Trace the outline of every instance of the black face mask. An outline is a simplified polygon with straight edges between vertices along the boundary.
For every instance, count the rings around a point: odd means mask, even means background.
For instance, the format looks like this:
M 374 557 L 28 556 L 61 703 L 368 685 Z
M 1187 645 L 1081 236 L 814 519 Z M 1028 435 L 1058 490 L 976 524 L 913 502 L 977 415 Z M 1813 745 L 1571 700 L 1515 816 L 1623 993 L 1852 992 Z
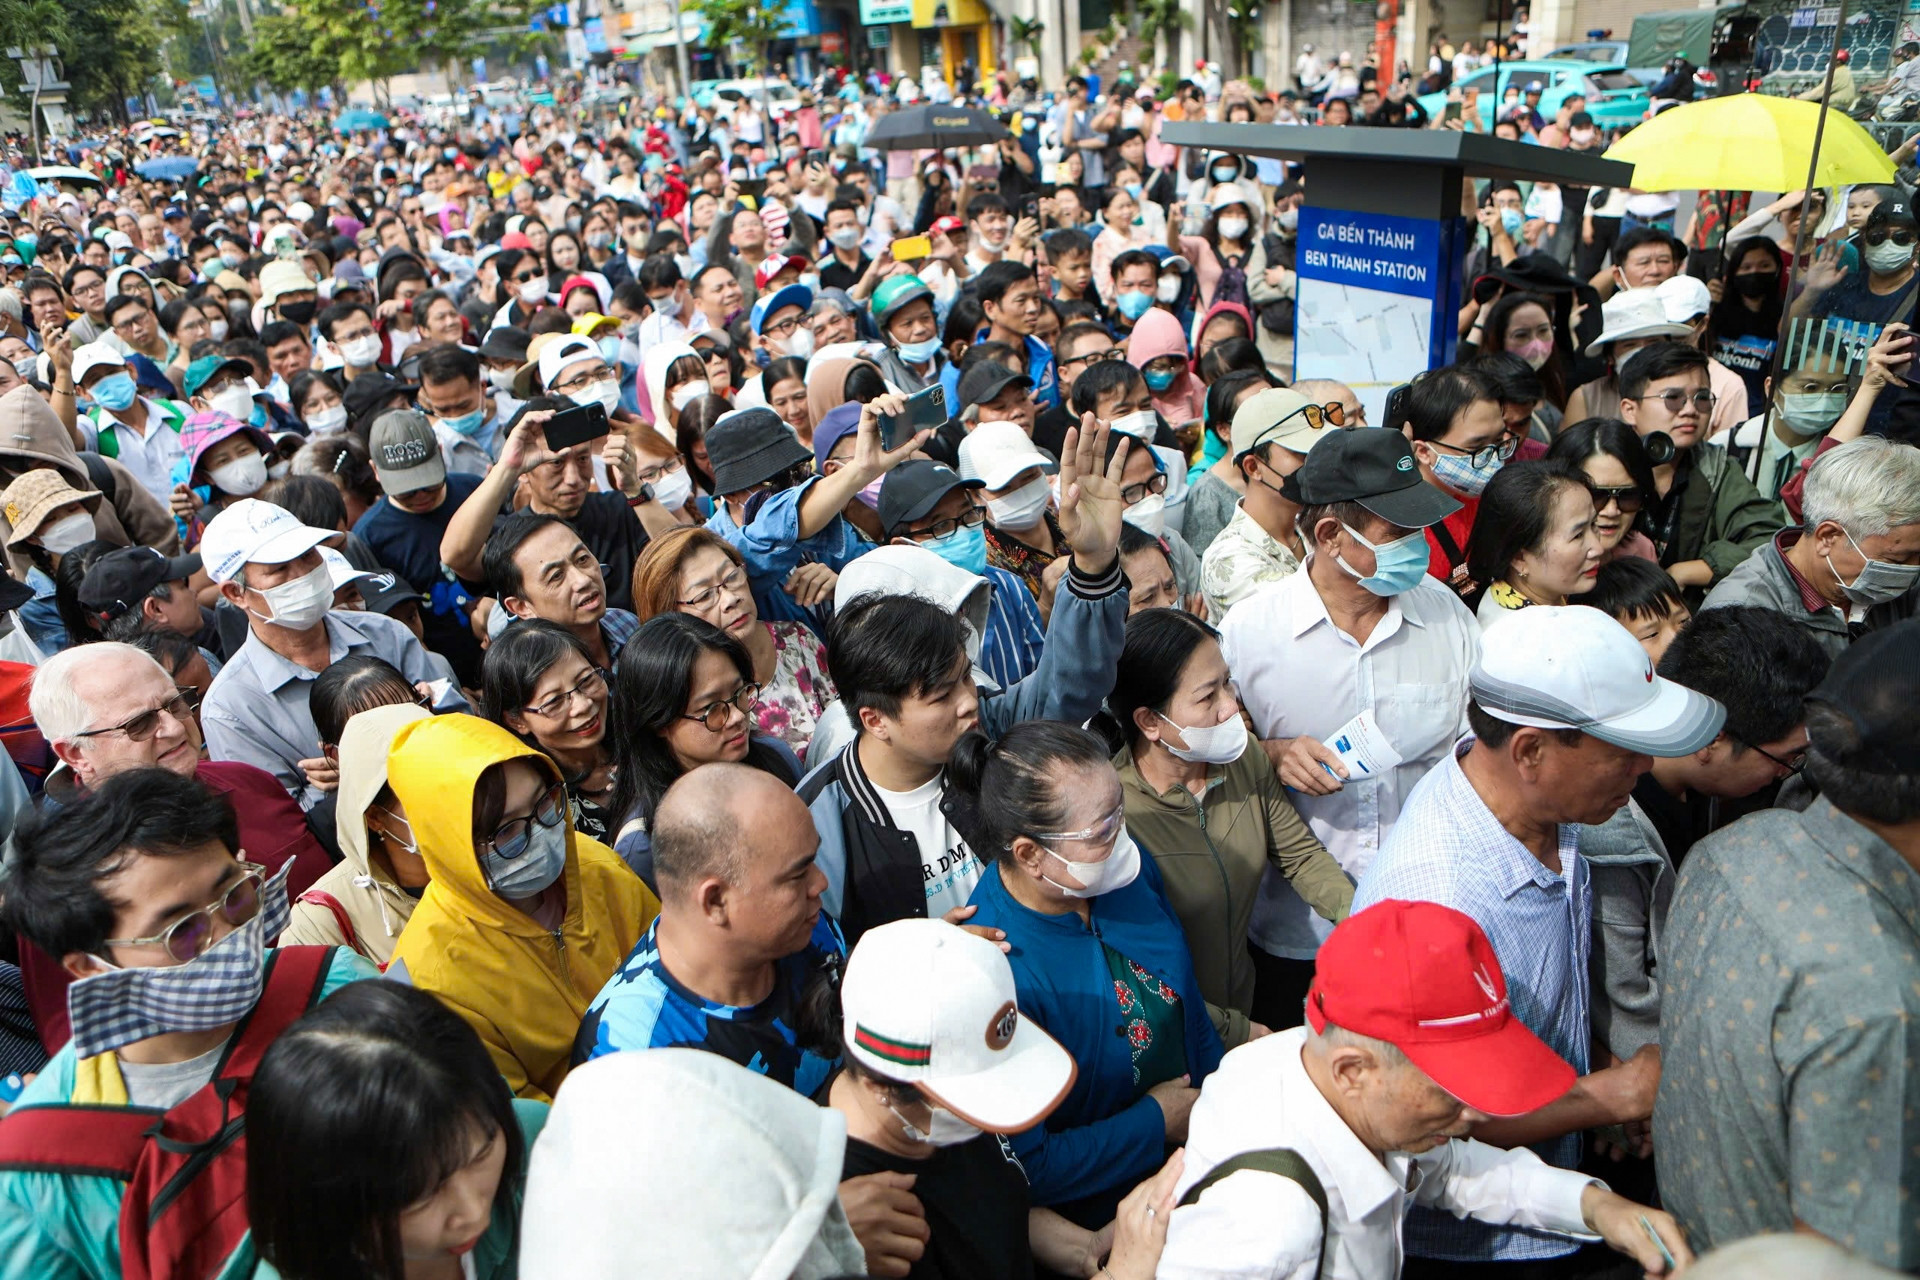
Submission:
M 1735 293 L 1745 298 L 1762 298 L 1779 291 L 1779 282 L 1776 275 L 1767 273 L 1746 273 L 1733 275 L 1730 279 L 1731 286 Z
M 311 322 L 316 312 L 317 305 L 315 301 L 280 303 L 277 308 L 281 318 L 295 325 L 304 326 Z

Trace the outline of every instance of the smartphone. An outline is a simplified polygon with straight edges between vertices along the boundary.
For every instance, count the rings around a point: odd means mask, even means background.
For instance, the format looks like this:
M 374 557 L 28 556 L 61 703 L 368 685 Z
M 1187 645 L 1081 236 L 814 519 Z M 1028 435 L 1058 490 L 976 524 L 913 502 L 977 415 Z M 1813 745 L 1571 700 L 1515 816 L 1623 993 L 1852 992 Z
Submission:
M 1034 195 L 1028 195 L 1021 201 L 1020 216 L 1038 221 L 1039 217 L 1039 198 Z
M 1446 104 L 1443 114 L 1443 122 L 1450 123 L 1457 122 L 1462 119 L 1462 103 L 1458 101 L 1450 101 Z
M 937 429 L 949 419 L 944 388 L 937 384 L 908 397 L 903 412 L 893 415 L 882 415 L 877 419 L 882 449 L 891 451 L 906 443 L 919 431 L 925 429 Z
M 767 185 L 765 178 L 742 178 L 735 181 L 736 186 L 741 194 L 757 198 L 763 196 Z
M 577 405 L 562 411 L 546 422 L 544 429 L 545 441 L 549 450 L 557 452 L 581 443 L 607 436 L 611 430 L 606 410 L 598 402 L 585 405 Z
M 894 240 L 889 249 L 894 261 L 907 262 L 931 257 L 931 241 L 929 236 L 917 235 Z
M 828 152 L 824 149 L 816 148 L 806 152 L 805 160 L 808 165 L 826 165 L 828 158 Z

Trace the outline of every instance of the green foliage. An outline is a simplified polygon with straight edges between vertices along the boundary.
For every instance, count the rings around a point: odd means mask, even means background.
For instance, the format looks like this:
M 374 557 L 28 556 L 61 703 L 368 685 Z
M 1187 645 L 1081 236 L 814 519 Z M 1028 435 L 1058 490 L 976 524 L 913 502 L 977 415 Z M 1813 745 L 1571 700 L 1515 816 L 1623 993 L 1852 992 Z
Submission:
M 64 49 L 67 36 L 66 8 L 57 0 L 0 0 L 0 47 L 40 47 L 49 45 Z
M 1037 58 L 1041 55 L 1041 45 L 1046 25 L 1043 21 L 1016 16 L 1010 19 L 1010 36 L 1014 43 L 1025 46 L 1029 56 Z
M 524 22 L 525 4 L 491 5 L 482 0 L 298 0 L 280 13 L 256 19 L 252 45 L 242 62 L 243 73 L 277 90 L 316 89 L 325 85 L 382 80 L 436 61 L 460 63 L 487 42 L 483 30 L 500 23 Z
M 67 79 L 72 86 L 68 104 L 79 113 L 103 110 L 124 119 L 124 99 L 144 92 L 162 69 L 160 53 L 168 30 L 179 18 L 174 12 L 178 0 L 64 0 L 64 34 L 58 42 Z
M 699 13 L 710 28 L 709 47 L 723 49 L 738 40 L 748 68 L 759 68 L 766 62 L 766 44 L 784 33 L 788 21 L 785 0 L 683 0 L 681 8 Z

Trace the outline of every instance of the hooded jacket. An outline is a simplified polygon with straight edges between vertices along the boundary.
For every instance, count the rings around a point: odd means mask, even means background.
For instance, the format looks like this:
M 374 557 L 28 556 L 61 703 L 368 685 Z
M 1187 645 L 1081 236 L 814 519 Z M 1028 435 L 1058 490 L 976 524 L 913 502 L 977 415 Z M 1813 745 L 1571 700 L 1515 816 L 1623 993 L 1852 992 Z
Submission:
M 1163 356 L 1178 356 L 1184 364 L 1190 362 L 1190 350 L 1179 320 L 1170 312 L 1158 306 L 1148 310 L 1133 327 L 1127 346 L 1127 360 L 1143 371 L 1150 361 Z M 1206 389 L 1188 367 L 1184 368 L 1165 391 L 1151 393 L 1153 406 L 1176 431 L 1183 423 L 1204 418 Z
M 32 388 L 24 384 L 0 397 L 0 470 L 10 475 L 41 467 L 54 467 L 77 489 L 102 491 L 108 497 L 92 511 L 96 537 L 119 546 L 147 545 L 171 556 L 180 552 L 180 533 L 166 508 L 118 461 L 93 455 L 91 461 L 83 461 L 52 407 Z M 8 548 L 8 564 L 15 577 L 23 579 L 33 564 L 21 548 Z M 11 532 L 11 525 L 0 515 L 0 542 Z M 103 482 L 95 483 L 93 469 L 102 469 Z
M 666 374 L 674 362 L 683 358 L 690 358 L 705 361 L 687 342 L 657 343 L 646 349 L 642 357 L 642 374 L 646 396 L 641 408 L 654 424 L 656 432 L 677 448 L 676 434 L 669 418 L 671 410 L 665 395 Z
M 688 1047 L 612 1054 L 580 1066 L 557 1102 L 532 1153 L 521 1228 L 519 1273 L 523 1280 L 625 1280 L 629 1277 L 698 1277 L 702 1280 L 814 1280 L 865 1273 L 864 1257 L 837 1197 L 847 1134 L 842 1115 L 714 1053 Z
M 348 946 L 384 969 L 416 904 L 415 897 L 396 883 L 384 861 L 370 860 L 365 812 L 388 782 L 388 755 L 395 737 L 405 725 L 431 718 L 431 713 L 414 703 L 372 708 L 349 718 L 339 746 L 339 780 L 336 792 L 335 821 L 341 860 L 295 901 L 281 943 Z
M 466 715 L 447 715 L 405 724 L 395 736 L 387 767 L 389 783 L 406 811 L 432 879 L 393 951 L 393 962 L 403 963 L 412 985 L 433 992 L 472 1025 L 517 1096 L 548 1102 L 567 1073 L 573 1042 L 586 1008 L 660 911 L 657 899 L 608 847 L 576 833 L 566 819 L 565 913 L 560 930 L 551 932 L 488 889 L 475 847 L 472 816 L 474 785 L 487 767 L 523 759 L 549 780 L 561 781 L 548 758 L 490 722 Z

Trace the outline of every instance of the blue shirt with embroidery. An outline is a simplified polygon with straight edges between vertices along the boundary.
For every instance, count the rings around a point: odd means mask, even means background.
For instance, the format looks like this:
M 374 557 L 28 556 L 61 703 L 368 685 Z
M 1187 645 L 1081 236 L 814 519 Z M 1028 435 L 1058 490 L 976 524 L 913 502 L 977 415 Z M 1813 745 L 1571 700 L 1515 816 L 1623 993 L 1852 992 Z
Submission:
M 615 1052 L 665 1047 L 690 1047 L 715 1053 L 812 1097 L 823 1088 L 840 1059 L 822 1057 L 797 1043 L 796 1013 L 810 976 L 845 957 L 845 941 L 836 922 L 822 910 L 805 948 L 777 962 L 775 986 L 768 998 L 751 1007 L 728 1006 L 705 999 L 679 984 L 662 964 L 657 945 L 657 920 L 590 1005 L 577 1037 L 572 1060 L 574 1065 Z

